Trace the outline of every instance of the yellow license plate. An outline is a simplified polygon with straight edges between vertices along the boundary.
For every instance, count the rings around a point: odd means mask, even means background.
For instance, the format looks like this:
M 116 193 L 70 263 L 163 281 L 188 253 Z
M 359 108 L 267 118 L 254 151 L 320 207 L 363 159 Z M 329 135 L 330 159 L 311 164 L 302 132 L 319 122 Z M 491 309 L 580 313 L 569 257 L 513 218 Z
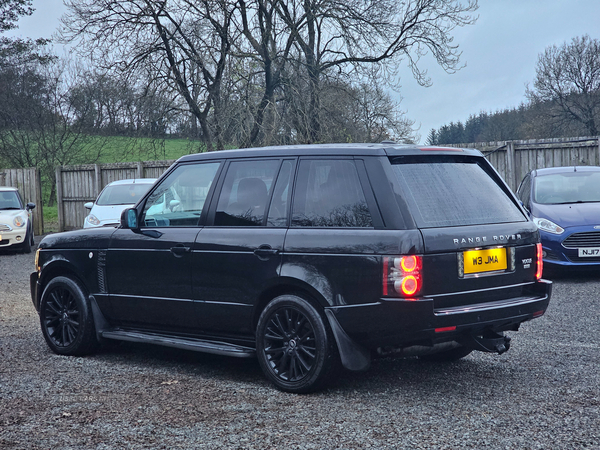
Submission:
M 464 274 L 470 274 L 493 271 L 506 270 L 507 268 L 506 248 L 495 248 L 493 249 L 489 249 L 465 251 L 463 254 L 464 260 Z

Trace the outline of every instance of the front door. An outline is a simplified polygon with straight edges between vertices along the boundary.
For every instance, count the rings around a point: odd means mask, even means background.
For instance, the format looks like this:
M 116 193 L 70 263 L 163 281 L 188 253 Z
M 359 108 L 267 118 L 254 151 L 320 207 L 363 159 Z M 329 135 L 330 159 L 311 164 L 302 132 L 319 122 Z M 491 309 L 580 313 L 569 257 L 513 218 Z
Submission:
M 180 165 L 154 187 L 144 203 L 139 206 L 139 229 L 119 229 L 113 234 L 107 253 L 107 280 L 112 310 L 121 321 L 120 325 L 142 328 L 196 332 L 198 328 L 197 311 L 193 301 L 191 276 L 192 264 L 192 250 L 197 236 L 201 229 L 202 213 L 220 165 L 219 161 L 209 163 Z

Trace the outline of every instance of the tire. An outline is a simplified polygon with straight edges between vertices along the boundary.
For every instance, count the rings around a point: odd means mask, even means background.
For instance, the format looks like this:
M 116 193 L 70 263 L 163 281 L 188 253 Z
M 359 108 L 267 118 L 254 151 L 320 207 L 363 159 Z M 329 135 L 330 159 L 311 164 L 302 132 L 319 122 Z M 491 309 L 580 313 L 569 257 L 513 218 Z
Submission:
M 316 309 L 306 300 L 295 295 L 283 295 L 276 298 L 267 305 L 259 318 L 256 333 L 257 353 L 260 365 L 267 378 L 280 390 L 295 393 L 309 393 L 323 388 L 338 372 L 341 365 L 337 346 L 328 325 Z
M 23 243 L 22 246 L 22 252 L 26 254 L 28 254 L 32 252 L 33 231 L 29 229 L 28 229 Z
M 44 289 L 40 304 L 40 320 L 42 332 L 48 345 L 53 352 L 62 355 L 80 356 L 91 353 L 98 347 L 98 343 L 90 304 L 84 290 L 78 282 L 66 276 L 60 276 L 51 280 Z
M 462 347 L 457 347 L 457 348 L 428 355 L 423 355 L 419 357 L 420 359 L 433 362 L 449 362 L 456 361 L 465 357 L 470 354 L 473 350 L 468 348 Z

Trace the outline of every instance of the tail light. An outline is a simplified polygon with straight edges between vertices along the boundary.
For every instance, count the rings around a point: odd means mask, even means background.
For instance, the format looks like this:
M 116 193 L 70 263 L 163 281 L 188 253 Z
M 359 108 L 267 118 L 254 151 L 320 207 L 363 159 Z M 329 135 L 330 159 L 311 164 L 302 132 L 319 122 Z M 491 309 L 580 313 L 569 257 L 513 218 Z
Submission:
M 397 297 L 412 298 L 420 293 L 422 285 L 422 278 L 421 274 L 422 268 L 422 256 L 408 255 L 407 256 L 391 257 L 383 257 L 383 283 L 382 288 L 384 297 Z
M 536 280 L 540 280 L 542 278 L 543 270 L 543 253 L 542 246 L 541 242 L 536 244 L 537 248 L 537 263 Z

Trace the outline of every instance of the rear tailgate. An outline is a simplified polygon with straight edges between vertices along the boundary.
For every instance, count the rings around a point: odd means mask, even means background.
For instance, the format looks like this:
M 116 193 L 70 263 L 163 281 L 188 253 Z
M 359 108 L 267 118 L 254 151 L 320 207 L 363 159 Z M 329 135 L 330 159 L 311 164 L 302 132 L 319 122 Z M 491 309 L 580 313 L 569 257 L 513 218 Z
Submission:
M 515 298 L 531 296 L 536 282 L 537 261 L 536 244 L 539 240 L 539 234 L 534 224 L 530 222 L 518 222 L 501 224 L 421 229 L 424 241 L 423 276 L 423 297 L 434 298 L 434 310 L 445 309 Z

